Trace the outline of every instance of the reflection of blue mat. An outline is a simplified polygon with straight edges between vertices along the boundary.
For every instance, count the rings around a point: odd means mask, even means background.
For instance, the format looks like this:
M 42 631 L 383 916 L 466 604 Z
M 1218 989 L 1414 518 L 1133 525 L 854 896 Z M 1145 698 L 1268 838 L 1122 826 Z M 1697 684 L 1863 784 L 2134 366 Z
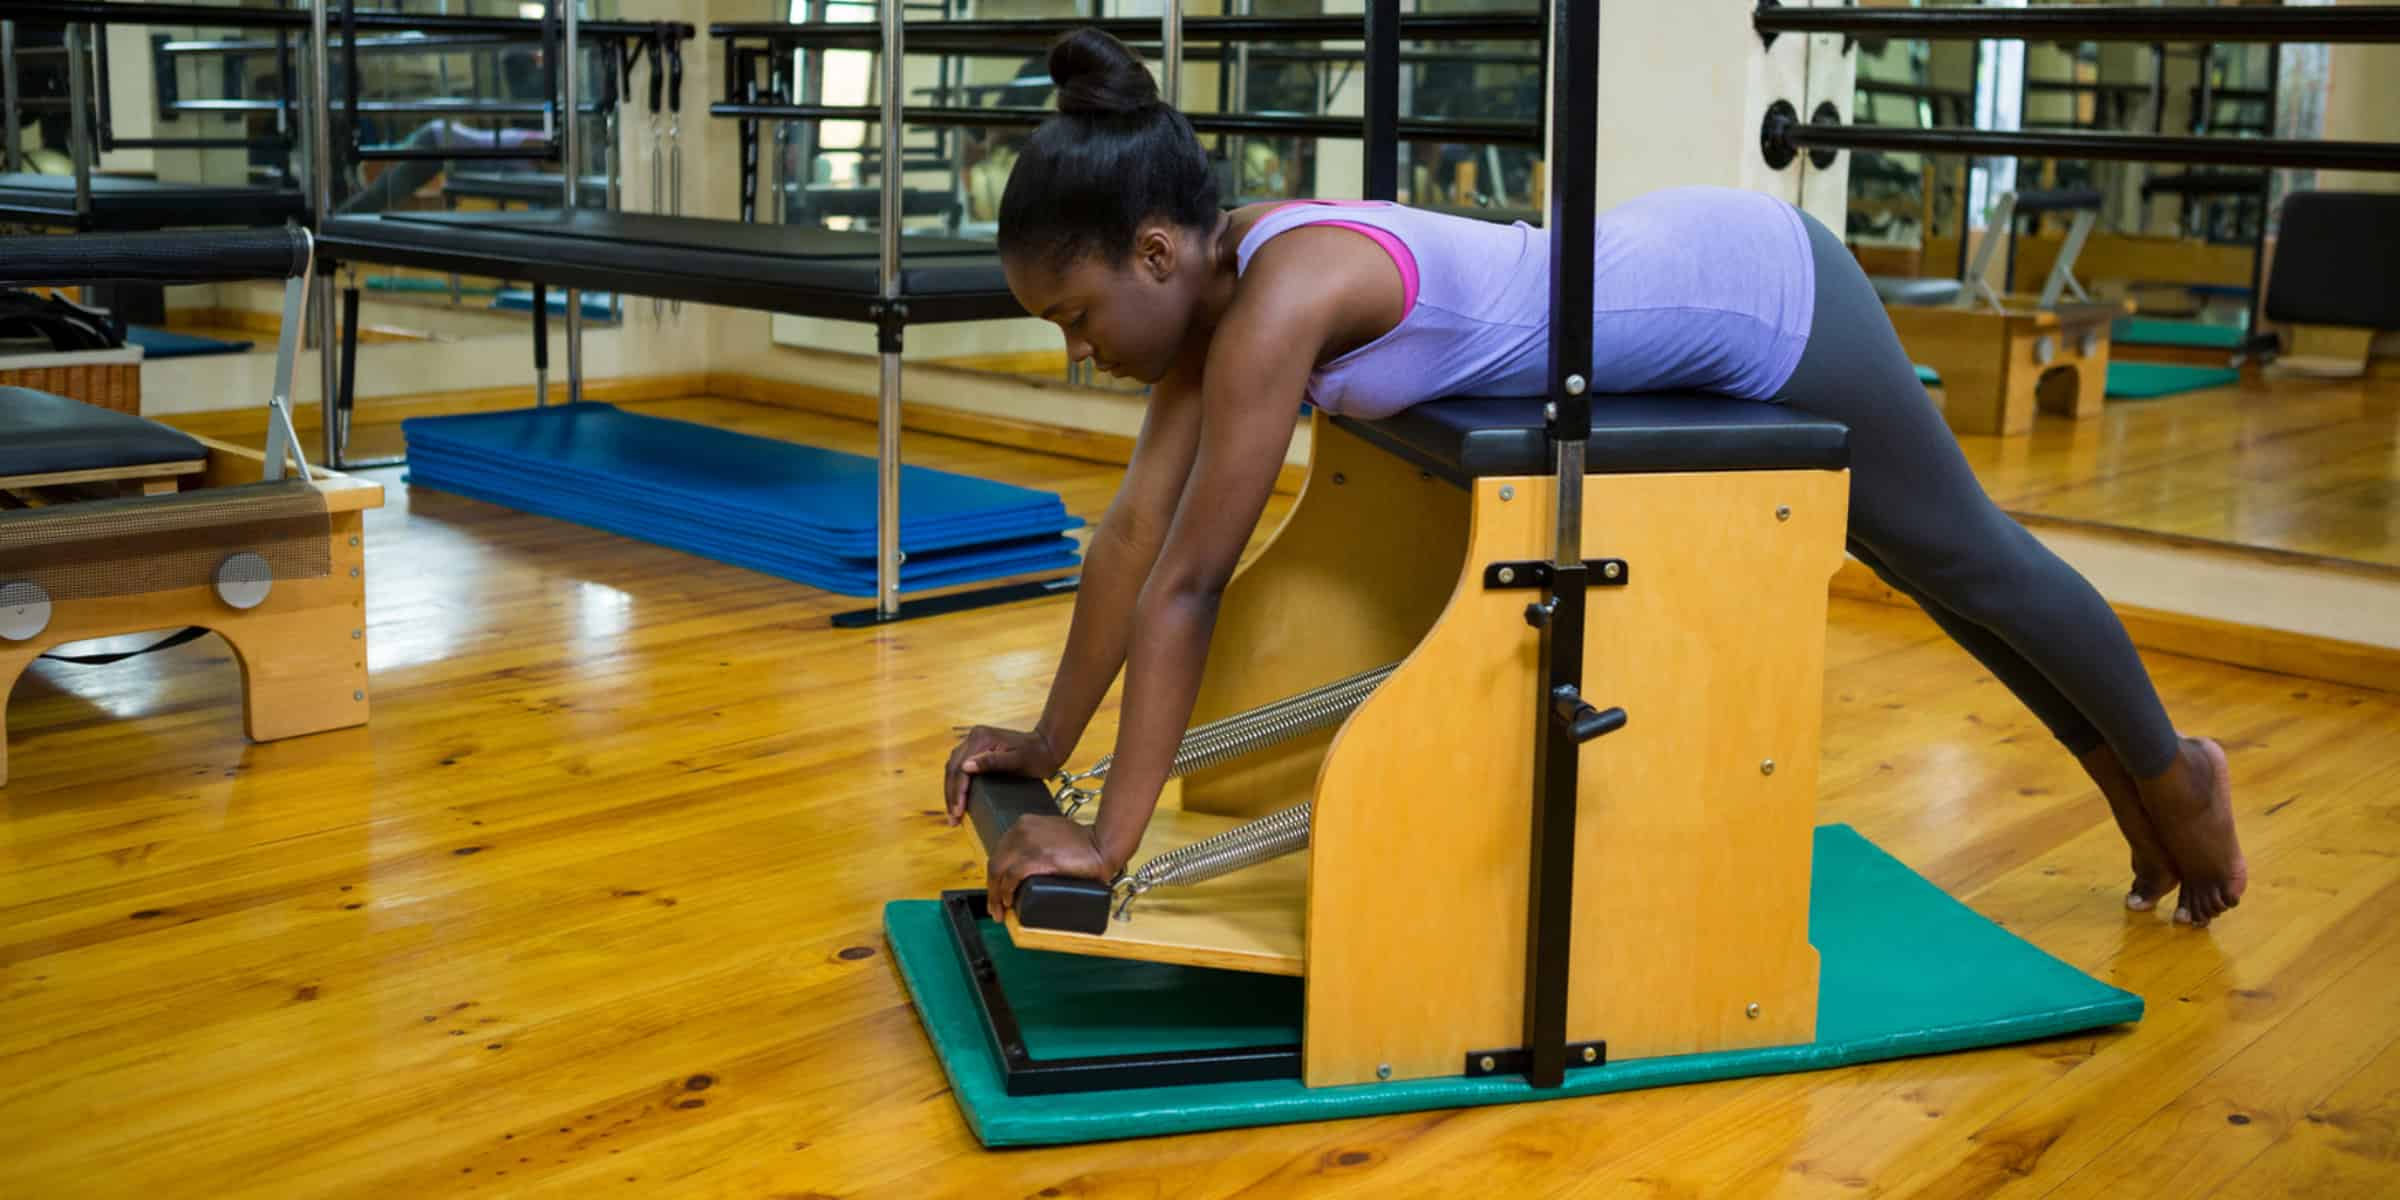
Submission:
M 1921 364 L 1914 364 L 1917 378 L 1920 383 L 1929 387 L 1941 385 L 1938 373 L 1931 367 Z
M 586 291 L 582 293 L 582 312 L 587 319 L 609 319 L 614 317 L 611 293 Z M 530 289 L 500 290 L 490 307 L 505 311 L 530 312 L 532 308 L 532 293 Z M 565 288 L 551 288 L 546 291 L 545 302 L 551 315 L 564 317 L 565 309 Z
M 143 326 L 130 326 L 127 331 L 127 343 L 142 347 L 146 359 L 165 359 L 246 352 L 254 345 L 251 341 L 234 342 L 193 335 L 180 334 Z
M 2106 396 L 2114 398 L 2153 398 L 2236 383 L 2241 378 L 2239 369 L 2190 365 L 2113 361 L 2107 367 Z
M 885 929 L 899 970 L 968 1123 L 984 1145 L 1054 1144 L 1570 1097 L 1740 1077 L 1817 1070 L 2058 1036 L 2139 1020 L 2144 1000 L 2074 969 L 1959 903 L 1844 825 L 1816 830 L 1810 937 L 1821 958 L 1818 1039 L 1800 1046 L 1624 1061 L 1568 1073 L 1565 1087 L 1537 1093 L 1519 1077 L 1457 1078 L 1309 1089 L 1295 1079 L 1027 1096 L 1007 1096 L 968 980 L 937 902 L 913 899 L 886 904 Z M 1033 1060 L 1234 1046 L 1292 1044 L 1301 1039 L 1301 980 L 1017 950 L 987 921 L 985 939 Z M 1575 1037 L 1605 1036 L 1605 1031 L 1570 1031 Z
M 406 420 L 411 483 L 617 533 L 846 594 L 871 595 L 874 589 L 876 466 L 871 458 L 587 404 Z M 1062 534 L 1081 525 L 1057 495 L 905 464 L 900 481 L 903 592 L 1074 566 L 1075 544 Z

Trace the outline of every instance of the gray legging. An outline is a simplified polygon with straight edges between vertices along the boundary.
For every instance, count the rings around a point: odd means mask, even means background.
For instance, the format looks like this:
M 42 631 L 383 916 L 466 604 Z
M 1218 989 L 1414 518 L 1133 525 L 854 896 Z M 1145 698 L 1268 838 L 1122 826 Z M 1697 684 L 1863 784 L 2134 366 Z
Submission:
M 1813 323 L 1806 350 L 1776 402 L 1846 423 L 1851 429 L 1850 551 L 1892 587 L 1915 600 L 1933 620 L 2019 698 L 2078 757 L 2106 742 L 2133 776 L 2146 778 L 2170 767 L 2179 749 L 2178 737 L 2120 620 L 2093 587 L 1988 498 L 1919 380 L 1872 285 L 1837 237 L 1806 213 L 1816 275 Z

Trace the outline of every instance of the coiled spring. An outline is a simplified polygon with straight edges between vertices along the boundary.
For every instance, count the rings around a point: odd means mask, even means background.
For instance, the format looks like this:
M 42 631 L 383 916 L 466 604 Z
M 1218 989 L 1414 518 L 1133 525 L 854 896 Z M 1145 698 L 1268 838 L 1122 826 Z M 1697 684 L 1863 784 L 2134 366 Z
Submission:
M 1159 886 L 1195 884 L 1304 849 L 1309 845 L 1313 803 L 1307 803 L 1269 815 L 1151 859 L 1118 883 L 1120 898 L 1115 917 L 1126 921 L 1133 899 Z
M 1353 675 L 1256 709 L 1234 714 L 1189 731 L 1180 744 L 1168 772 L 1170 778 L 1183 776 L 1331 725 L 1355 710 L 1399 665 L 1393 663 Z M 1113 753 L 1080 774 L 1058 773 L 1056 799 L 1066 816 L 1073 817 L 1083 804 L 1101 795 L 1100 789 L 1084 787 L 1087 781 L 1105 776 L 1113 763 Z

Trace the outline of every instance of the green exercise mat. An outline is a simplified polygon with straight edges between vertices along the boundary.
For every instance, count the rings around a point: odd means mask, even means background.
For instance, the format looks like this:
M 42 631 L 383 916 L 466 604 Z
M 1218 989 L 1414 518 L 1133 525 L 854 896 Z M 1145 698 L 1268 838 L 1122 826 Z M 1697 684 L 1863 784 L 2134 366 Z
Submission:
M 2105 396 L 2132 399 L 2153 398 L 2236 383 L 2241 378 L 2239 369 L 2176 364 L 2112 361 L 2107 368 Z
M 2128 345 L 2188 347 L 2234 350 L 2239 348 L 2245 337 L 2245 329 L 2232 325 L 2123 316 L 2112 323 L 2111 336 L 2113 343 Z
M 1848 828 L 1831 824 L 1815 831 L 1811 939 L 1821 958 L 1818 1039 L 1801 1046 L 1616 1062 L 1571 1071 L 1563 1088 L 1536 1092 L 1518 1076 L 1425 1080 L 1311 1089 L 1294 1079 L 1145 1088 L 1060 1095 L 1008 1096 L 970 983 L 938 900 L 895 901 L 885 906 L 885 935 L 965 1119 L 985 1146 L 1056 1144 L 1569 1097 L 1746 1076 L 1816 1070 L 2049 1037 L 2139 1020 L 2143 998 L 2100 982 L 1981 917 Z M 1301 1034 L 1302 983 L 1296 979 L 1018 950 L 987 920 L 978 927 L 1033 1061 L 1149 1051 L 1296 1044 Z

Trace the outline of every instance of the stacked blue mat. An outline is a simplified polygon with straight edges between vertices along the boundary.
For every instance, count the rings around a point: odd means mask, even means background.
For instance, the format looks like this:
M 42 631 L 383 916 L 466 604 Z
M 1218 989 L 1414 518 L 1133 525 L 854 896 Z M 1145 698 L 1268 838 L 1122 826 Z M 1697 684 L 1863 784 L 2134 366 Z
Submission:
M 873 596 L 875 587 L 877 476 L 872 458 L 620 410 L 612 405 L 590 402 L 492 413 L 404 420 L 410 484 L 596 528 L 847 595 Z M 1074 567 L 1079 555 L 1066 532 L 1082 525 L 1056 494 L 904 464 L 900 481 L 901 591 L 908 592 Z

